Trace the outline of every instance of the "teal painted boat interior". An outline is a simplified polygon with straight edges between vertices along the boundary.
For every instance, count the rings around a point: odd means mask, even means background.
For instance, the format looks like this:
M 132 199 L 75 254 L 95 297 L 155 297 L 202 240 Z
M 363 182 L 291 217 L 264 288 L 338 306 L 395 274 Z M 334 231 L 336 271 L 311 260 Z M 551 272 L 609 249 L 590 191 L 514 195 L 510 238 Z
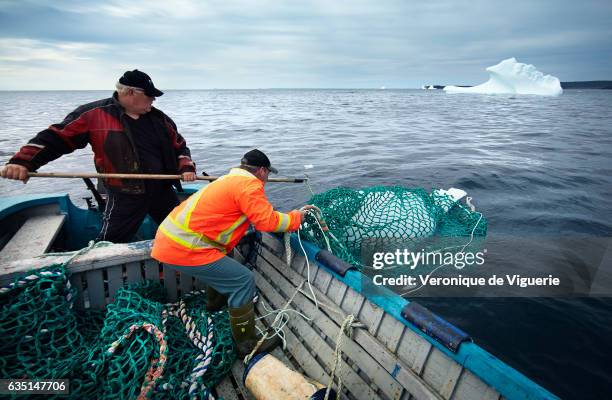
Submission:
M 38 194 L 6 197 L 0 198 L 0 222 L 13 215 L 40 206 L 47 206 L 56 204 L 59 208 L 59 213 L 66 215 L 66 220 L 62 229 L 62 251 L 71 251 L 78 250 L 88 245 L 89 241 L 96 238 L 101 228 L 102 222 L 102 213 L 96 209 L 81 208 L 74 203 L 67 193 L 59 194 Z M 135 236 L 134 241 L 153 239 L 158 226 L 147 216 Z M 203 185 L 193 184 L 184 186 L 183 192 L 179 192 L 179 198 L 183 199 L 196 192 Z

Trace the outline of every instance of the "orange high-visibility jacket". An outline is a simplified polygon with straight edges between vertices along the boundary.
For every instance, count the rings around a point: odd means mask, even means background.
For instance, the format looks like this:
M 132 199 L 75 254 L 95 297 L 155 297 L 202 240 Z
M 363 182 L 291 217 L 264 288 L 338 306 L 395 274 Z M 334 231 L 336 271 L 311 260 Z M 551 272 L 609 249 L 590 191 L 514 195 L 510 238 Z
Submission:
M 228 174 L 211 183 L 191 196 L 174 209 L 162 223 L 157 232 L 152 250 L 152 257 L 162 262 L 182 266 L 196 266 L 211 263 L 220 259 L 233 249 L 246 232 L 251 222 L 258 231 L 279 232 L 298 230 L 300 223 L 300 211 L 294 210 L 287 214 L 274 211 L 264 192 L 264 183 L 248 171 L 238 168 L 232 168 Z

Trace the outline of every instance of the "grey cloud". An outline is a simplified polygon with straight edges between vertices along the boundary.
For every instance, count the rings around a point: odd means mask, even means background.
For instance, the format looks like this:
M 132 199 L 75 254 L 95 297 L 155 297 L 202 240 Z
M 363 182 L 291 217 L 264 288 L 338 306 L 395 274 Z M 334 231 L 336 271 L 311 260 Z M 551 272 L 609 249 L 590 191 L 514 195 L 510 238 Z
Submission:
M 168 87 L 183 88 L 232 87 L 368 87 L 384 85 L 388 87 L 418 87 L 425 83 L 480 83 L 487 77 L 484 68 L 511 56 L 567 80 L 611 78 L 602 75 L 612 70 L 612 29 L 608 26 L 612 16 L 612 6 L 604 1 L 575 2 L 571 1 L 437 1 L 425 3 L 398 1 L 314 1 L 306 2 L 250 1 L 206 2 L 184 0 L 169 7 L 165 1 L 133 1 L 124 9 L 115 1 L 99 4 L 62 0 L 51 3 L 36 1 L 0 3 L 0 38 L 37 40 L 59 49 L 63 43 L 90 43 L 99 46 L 97 52 L 82 51 L 109 72 L 97 78 L 97 83 L 132 65 L 155 72 Z M 48 69 L 62 70 L 62 61 L 47 65 Z M 0 58 L 0 68 L 17 68 L 15 60 L 10 66 Z M 11 83 L 0 77 L 0 89 Z M 79 88 L 87 83 L 77 82 Z

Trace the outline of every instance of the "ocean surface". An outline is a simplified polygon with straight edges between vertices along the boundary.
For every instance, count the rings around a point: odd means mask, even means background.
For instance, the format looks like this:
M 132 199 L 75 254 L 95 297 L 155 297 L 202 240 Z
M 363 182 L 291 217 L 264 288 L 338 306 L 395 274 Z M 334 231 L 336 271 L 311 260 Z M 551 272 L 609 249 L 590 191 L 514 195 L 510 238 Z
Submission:
M 243 90 L 169 91 L 154 104 L 173 118 L 187 141 L 199 170 L 218 176 L 237 164 L 242 154 L 255 146 L 265 151 L 283 176 L 298 177 L 308 173 L 315 193 L 341 186 L 359 188 L 380 185 L 431 188 L 457 187 L 466 190 L 476 206 L 488 218 L 487 265 L 528 275 L 542 271 L 563 276 L 564 290 L 556 297 L 452 298 L 422 298 L 416 299 L 472 335 L 478 344 L 564 399 L 600 399 L 612 397 L 612 305 L 610 281 L 602 280 L 612 268 L 612 90 L 567 90 L 559 97 L 447 94 L 441 91 L 409 90 Z M 58 122 L 78 105 L 109 96 L 111 92 L 92 91 L 0 92 L 0 163 L 4 163 L 28 139 L 51 123 Z M 83 206 L 81 197 L 90 196 L 81 180 L 35 178 L 26 184 L 0 180 L 0 195 L 69 192 L 76 203 Z M 266 189 L 272 202 L 283 210 L 305 204 L 311 196 L 305 185 L 269 184 Z M 87 147 L 45 166 L 40 171 L 94 172 L 91 152 Z M 588 295 L 592 287 L 598 287 L 598 296 Z

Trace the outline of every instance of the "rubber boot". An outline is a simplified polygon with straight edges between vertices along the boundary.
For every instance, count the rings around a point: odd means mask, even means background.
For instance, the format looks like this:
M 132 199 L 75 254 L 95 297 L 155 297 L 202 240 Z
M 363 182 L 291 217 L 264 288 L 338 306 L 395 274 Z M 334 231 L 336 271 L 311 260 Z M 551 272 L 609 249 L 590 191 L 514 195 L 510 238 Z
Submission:
M 253 303 L 249 303 L 237 308 L 229 308 L 230 323 L 233 337 L 237 345 L 238 354 L 242 358 L 250 354 L 260 338 L 256 333 L 254 307 Z M 255 354 L 265 352 L 269 352 L 281 343 L 279 336 L 275 336 L 264 341 L 257 350 Z
M 219 311 L 226 307 L 228 303 L 228 296 L 220 293 L 211 286 L 207 286 L 206 289 L 207 298 L 206 307 L 205 306 L 206 311 L 210 313 Z

